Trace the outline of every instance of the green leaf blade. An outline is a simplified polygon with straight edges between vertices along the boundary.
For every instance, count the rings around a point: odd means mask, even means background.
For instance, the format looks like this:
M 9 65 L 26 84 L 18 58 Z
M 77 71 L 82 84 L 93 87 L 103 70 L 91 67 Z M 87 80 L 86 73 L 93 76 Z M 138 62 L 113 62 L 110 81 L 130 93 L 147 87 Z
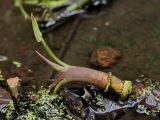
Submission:
M 34 34 L 37 42 L 42 42 L 43 40 L 42 34 L 40 30 L 36 19 L 33 15 L 32 13 L 31 15 L 32 25 Z
M 15 0 L 15 6 L 17 7 L 21 6 L 22 2 L 21 0 Z

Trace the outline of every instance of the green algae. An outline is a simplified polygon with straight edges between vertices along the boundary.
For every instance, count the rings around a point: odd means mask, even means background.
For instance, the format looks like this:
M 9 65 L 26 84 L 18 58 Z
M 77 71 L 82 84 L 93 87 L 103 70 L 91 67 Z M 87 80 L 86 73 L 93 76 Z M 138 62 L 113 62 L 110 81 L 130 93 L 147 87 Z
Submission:
M 18 114 L 15 113 L 17 113 L 17 109 L 16 109 L 14 104 L 12 100 L 2 111 L 6 119 L 10 120 L 14 118 L 14 119 L 19 120 L 52 120 L 54 119 L 59 120 L 63 119 L 68 120 L 74 120 L 74 118 L 70 115 L 67 112 L 67 107 L 65 103 L 63 102 L 63 98 L 59 95 L 53 95 L 48 92 L 50 91 L 45 89 L 37 92 L 36 94 L 31 92 L 28 95 L 28 97 L 33 98 L 34 96 L 35 100 L 35 101 L 30 102 L 26 101 L 27 102 L 22 102 L 16 103 L 20 106 L 19 107 L 18 109 L 20 110 Z M 28 106 L 27 108 L 25 107 Z M 28 104 L 29 102 L 29 106 Z

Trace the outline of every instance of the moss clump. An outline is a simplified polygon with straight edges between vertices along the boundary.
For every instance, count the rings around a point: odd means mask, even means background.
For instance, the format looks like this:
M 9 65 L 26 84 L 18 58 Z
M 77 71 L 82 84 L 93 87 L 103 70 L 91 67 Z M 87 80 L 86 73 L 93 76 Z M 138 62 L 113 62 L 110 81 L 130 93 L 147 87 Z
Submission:
M 91 107 L 93 107 L 96 111 L 101 112 L 105 111 L 104 104 L 104 97 L 100 94 L 98 93 L 95 97 L 95 99 L 92 99 L 89 103 Z
M 5 116 L 5 118 L 9 120 L 15 118 L 13 119 L 20 120 L 52 120 L 59 119 L 74 120 L 74 118 L 70 115 L 69 115 L 67 111 L 67 107 L 63 100 L 63 98 L 59 95 L 53 95 L 49 93 L 49 90 L 48 90 L 44 89 L 46 90 L 41 90 L 36 93 L 29 93 L 28 97 L 33 97 L 33 95 L 36 99 L 35 101 L 29 102 L 31 101 L 25 102 L 19 102 L 17 103 L 19 107 L 18 109 L 20 110 L 19 113 L 17 113 L 17 108 L 16 110 L 12 100 L 5 108 L 4 108 L 2 112 Z M 29 106 L 26 108 L 24 107 Z M 29 105 L 26 104 L 30 103 L 29 104 Z M 15 114 L 16 112 L 17 114 Z
M 3 109 L 2 110 L 1 112 L 5 114 L 5 118 L 8 120 L 15 118 L 14 117 L 14 116 L 16 109 L 15 109 L 13 101 L 10 101 L 8 105 Z
M 141 96 L 146 97 L 146 100 L 149 96 L 150 98 L 151 99 L 152 99 L 152 101 L 150 100 L 148 104 L 145 100 L 145 105 L 143 102 L 138 104 L 138 107 L 137 112 L 141 113 L 145 113 L 147 115 L 151 115 L 155 114 L 160 113 L 160 97 L 158 95 L 154 95 L 153 92 L 153 91 L 157 89 L 158 91 L 160 84 L 160 82 L 153 83 L 151 82 L 153 81 L 149 80 L 145 82 L 146 87 L 147 86 L 143 91 L 139 93 Z M 152 104 L 153 101 L 154 105 L 153 106 L 149 105 Z

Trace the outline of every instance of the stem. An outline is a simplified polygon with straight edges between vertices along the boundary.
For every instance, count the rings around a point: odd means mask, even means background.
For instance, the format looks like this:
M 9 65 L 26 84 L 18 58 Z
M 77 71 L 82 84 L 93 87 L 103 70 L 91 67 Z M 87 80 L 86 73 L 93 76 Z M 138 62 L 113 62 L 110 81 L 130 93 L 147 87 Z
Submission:
M 113 75 L 112 75 L 110 87 L 116 91 L 117 93 L 121 93 L 123 91 L 124 85 L 124 81 L 120 80 L 120 79 Z
M 131 81 L 123 81 L 123 88 L 121 92 L 120 91 L 121 96 L 123 99 L 127 97 L 131 92 L 132 88 L 132 84 Z M 90 83 L 88 80 L 88 82 L 81 80 L 70 80 L 64 79 L 60 81 L 55 87 L 53 93 L 54 95 L 57 94 L 61 87 L 66 84 L 73 82 L 81 82 Z M 119 89 L 112 88 L 118 93 L 119 91 Z M 113 86 L 108 86 L 111 87 Z M 107 92 L 106 90 L 105 92 Z
M 60 88 L 63 85 L 70 82 L 79 82 L 93 85 L 104 90 L 106 93 L 108 90 L 108 88 L 112 88 L 115 92 L 120 94 L 122 98 L 126 98 L 129 93 L 130 95 L 130 93 L 132 89 L 132 82 L 130 81 L 123 81 L 118 78 L 114 76 L 113 77 L 111 73 L 106 73 L 102 72 L 87 68 L 83 67 L 71 67 L 65 70 L 66 71 L 61 71 L 59 75 L 58 73 L 57 76 L 56 75 L 55 80 L 50 87 L 51 89 L 54 88 L 55 88 L 54 93 L 56 94 L 57 92 Z
M 40 30 L 36 19 L 33 15 L 32 13 L 31 15 L 32 25 L 34 34 L 37 42 L 40 43 L 41 43 L 42 46 L 46 51 L 51 58 L 59 64 L 63 66 L 64 67 L 69 67 L 69 65 L 68 65 L 63 62 L 58 58 L 56 56 L 52 51 L 45 41 Z
M 65 67 L 69 67 L 69 65 L 63 62 L 58 58 L 56 56 L 52 51 L 44 40 L 43 41 L 42 39 L 41 44 L 51 58 L 59 64 Z
M 25 10 L 21 4 L 19 7 L 21 12 L 25 19 L 26 19 L 30 18 L 26 11 Z
M 54 89 L 53 93 L 54 95 L 57 94 L 57 93 L 63 85 L 69 83 L 73 81 L 74 80 L 68 80 L 64 79 L 58 83 Z
M 35 52 L 48 64 L 52 66 L 52 68 L 53 68 L 58 71 L 61 71 L 65 69 L 66 68 L 52 62 L 45 57 L 37 51 Z
M 15 0 L 15 6 L 19 8 L 21 13 L 24 17 L 26 19 L 30 18 L 30 17 L 27 13 L 23 7 L 22 2 L 22 0 Z

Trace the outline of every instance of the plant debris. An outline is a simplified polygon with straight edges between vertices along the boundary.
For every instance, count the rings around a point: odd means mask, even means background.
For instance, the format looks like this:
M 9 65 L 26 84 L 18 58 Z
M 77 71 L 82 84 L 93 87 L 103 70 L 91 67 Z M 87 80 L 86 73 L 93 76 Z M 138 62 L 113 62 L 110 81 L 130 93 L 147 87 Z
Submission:
M 140 97 L 144 99 L 144 101 L 140 102 L 136 111 L 139 113 L 143 113 L 147 114 L 147 115 L 160 113 L 160 82 L 153 83 L 150 79 L 145 82 L 146 87 L 143 89 L 144 90 L 139 92 L 140 96 Z
M 0 81 L 4 81 L 5 79 L 3 75 L 2 76 L 2 71 L 0 69 Z
M 9 101 L 10 103 L 11 98 L 10 94 L 8 93 L 10 92 L 8 92 L 4 89 L 1 87 L 0 88 L 0 112 L 7 104 L 8 106 Z
M 16 61 L 12 61 L 13 64 L 18 68 L 22 66 L 22 64 L 20 62 Z
M 31 19 L 30 12 L 31 12 L 32 12 L 37 15 L 36 16 L 36 17 L 39 22 L 41 26 L 41 27 L 46 28 L 53 26 L 56 26 L 62 23 L 67 19 L 78 14 L 86 13 L 87 12 L 89 8 L 94 7 L 101 5 L 105 5 L 108 4 L 109 0 L 40 0 L 42 1 L 36 0 L 15 0 L 15 6 L 19 8 L 21 12 L 25 19 Z M 25 8 L 25 6 L 33 7 L 31 8 L 33 9 L 29 12 Z M 30 13 L 28 14 L 28 12 Z
M 19 95 L 19 90 L 21 86 L 20 81 L 21 80 L 17 77 L 13 78 L 9 78 L 7 81 L 7 83 L 12 94 L 16 99 Z
M 0 62 L 5 61 L 9 60 L 8 59 L 8 57 L 0 55 Z
M 144 112 L 137 111 L 137 112 L 142 113 L 144 113 L 148 115 L 158 114 L 159 112 L 159 105 L 152 107 L 152 110 L 150 107 L 146 106 L 144 102 L 142 101 L 146 101 L 148 96 L 150 96 L 148 93 L 150 93 L 150 87 L 147 88 L 142 91 L 147 91 L 147 95 L 142 93 L 139 97 L 129 96 L 129 98 L 122 102 L 117 102 L 114 100 L 115 96 L 113 93 L 109 98 L 105 97 L 104 96 L 97 88 L 93 86 L 88 86 L 88 87 L 84 89 L 89 92 L 89 96 L 91 95 L 90 99 L 87 99 L 83 98 L 84 94 L 81 94 L 86 92 L 82 92 L 83 88 L 81 87 L 72 87 L 74 86 L 67 88 L 63 89 L 60 93 L 55 95 L 51 93 L 49 89 L 44 89 L 40 90 L 37 92 L 27 92 L 26 97 L 30 98 L 25 100 L 19 99 L 16 103 L 13 101 L 9 99 L 10 103 L 6 103 L 9 104 L 4 108 L 2 109 L 2 113 L 4 114 L 6 119 L 10 120 L 14 118 L 15 120 L 30 119 L 34 120 L 57 119 L 62 120 L 60 119 L 71 120 L 81 119 L 90 120 L 98 119 L 102 120 L 107 118 L 114 119 L 118 118 L 128 111 L 132 108 L 137 106 L 137 109 L 142 110 L 142 106 L 145 106 Z M 154 88 L 154 93 L 152 94 L 160 94 L 160 90 L 158 93 L 156 88 L 155 90 Z M 115 113 L 114 117 L 110 114 Z M 153 85 L 158 85 L 157 83 Z M 159 99 L 156 98 L 156 100 L 159 100 Z M 35 98 L 33 99 L 29 99 L 31 98 Z
M 20 80 L 21 84 L 25 84 L 28 83 L 35 78 L 34 75 L 34 74 L 31 69 L 30 69 L 27 67 L 19 67 L 21 68 L 17 68 L 14 72 L 13 70 L 12 77 L 16 77 L 16 76 L 20 78 Z

